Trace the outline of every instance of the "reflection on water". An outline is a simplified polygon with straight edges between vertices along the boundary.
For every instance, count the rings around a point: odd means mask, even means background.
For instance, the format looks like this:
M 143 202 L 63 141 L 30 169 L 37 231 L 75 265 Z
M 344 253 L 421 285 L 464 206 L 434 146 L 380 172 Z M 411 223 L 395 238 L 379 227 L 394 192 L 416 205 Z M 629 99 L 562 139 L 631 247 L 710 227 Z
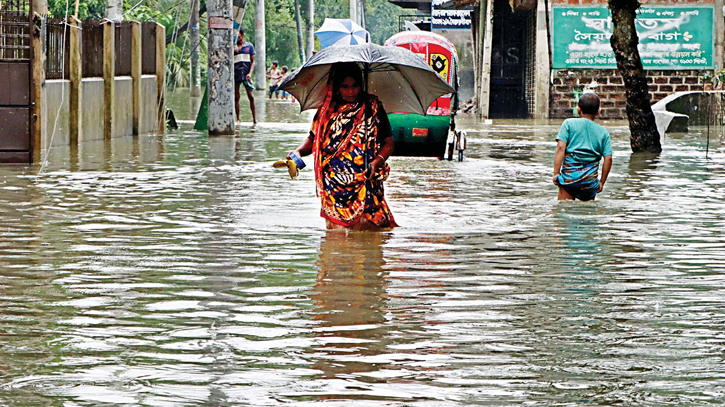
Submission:
M 311 173 L 307 168 L 294 180 L 270 166 L 306 137 L 312 112 L 300 114 L 292 103 L 265 100 L 260 93 L 259 124 L 252 127 L 244 117 L 236 136 L 210 138 L 192 130 L 190 116 L 176 112 L 182 129 L 163 136 L 139 136 L 81 145 L 77 154 L 57 147 L 49 152 L 44 167 L 0 166 L 0 339 L 0 404 L 89 406 L 118 404 L 155 406 L 320 404 L 373 406 L 556 405 L 712 405 L 725 403 L 722 323 L 725 319 L 725 153 L 720 135 L 713 133 L 707 157 L 702 132 L 666 136 L 660 156 L 630 154 L 626 125 L 607 122 L 614 138 L 614 168 L 603 193 L 595 202 L 558 202 L 550 177 L 557 122 L 499 121 L 480 126 L 462 117 L 458 126 L 468 132 L 469 149 L 463 162 L 394 157 L 386 193 L 401 227 L 387 233 L 325 231 Z M 171 104 L 189 103 L 177 95 Z

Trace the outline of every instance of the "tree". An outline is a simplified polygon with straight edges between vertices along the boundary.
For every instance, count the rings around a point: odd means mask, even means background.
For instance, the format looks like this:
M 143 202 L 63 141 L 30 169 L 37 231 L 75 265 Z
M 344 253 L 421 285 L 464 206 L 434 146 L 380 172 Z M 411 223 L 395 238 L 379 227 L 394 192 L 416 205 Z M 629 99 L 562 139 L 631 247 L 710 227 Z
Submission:
M 646 77 L 637 46 L 639 41 L 635 28 L 636 11 L 641 6 L 638 0 L 609 0 L 609 6 L 612 16 L 613 28 L 613 34 L 610 40 L 615 56 L 619 73 L 623 78 L 626 90 L 626 110 L 628 118 L 630 131 L 630 144 L 633 152 L 650 152 L 657 153 L 661 152 L 660 136 L 656 126 L 654 114 L 651 108 Z

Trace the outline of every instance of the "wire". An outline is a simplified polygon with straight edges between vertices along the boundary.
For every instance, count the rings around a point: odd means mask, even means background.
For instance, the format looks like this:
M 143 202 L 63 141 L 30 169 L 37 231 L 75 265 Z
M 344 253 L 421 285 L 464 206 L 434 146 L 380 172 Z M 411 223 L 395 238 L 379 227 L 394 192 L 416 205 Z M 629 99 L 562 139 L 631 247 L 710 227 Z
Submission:
M 66 49 L 65 45 L 68 31 L 68 13 L 70 1 L 66 1 L 66 5 L 65 16 L 63 22 L 64 26 L 63 35 L 61 43 L 61 80 L 65 81 L 65 53 Z M 48 158 L 54 137 L 56 131 L 61 109 L 64 103 L 60 102 L 58 107 L 50 139 L 45 149 L 45 160 L 41 159 L 41 166 L 37 175 L 41 174 L 48 163 Z M 60 100 L 63 101 L 64 97 L 65 86 L 61 86 L 61 96 Z

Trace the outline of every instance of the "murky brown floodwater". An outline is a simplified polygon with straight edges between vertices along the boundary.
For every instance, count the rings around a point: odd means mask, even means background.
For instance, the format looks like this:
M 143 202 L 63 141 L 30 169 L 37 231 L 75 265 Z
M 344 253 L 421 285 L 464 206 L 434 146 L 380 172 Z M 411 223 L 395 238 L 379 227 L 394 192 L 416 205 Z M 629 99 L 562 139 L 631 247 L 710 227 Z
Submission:
M 178 132 L 81 146 L 81 160 L 69 161 L 67 151 L 53 150 L 45 167 L 0 166 L 0 405 L 18 406 L 94 406 L 99 405 L 198 406 L 344 405 L 367 406 L 561 405 L 687 406 L 718 405 L 725 401 L 725 152 L 722 137 L 713 133 L 707 158 L 701 132 L 666 136 L 660 157 L 631 156 L 624 123 L 609 124 L 615 147 L 613 172 L 602 196 L 594 203 L 557 203 L 550 175 L 557 121 L 546 123 L 495 121 L 492 126 L 459 121 L 468 132 L 469 148 L 464 162 L 394 157 L 386 195 L 401 227 L 389 233 L 326 233 L 308 168 L 294 181 L 270 165 L 305 138 L 311 113 L 299 114 L 289 103 L 261 103 L 258 127 L 242 125 L 238 137 L 209 138 L 186 122 Z

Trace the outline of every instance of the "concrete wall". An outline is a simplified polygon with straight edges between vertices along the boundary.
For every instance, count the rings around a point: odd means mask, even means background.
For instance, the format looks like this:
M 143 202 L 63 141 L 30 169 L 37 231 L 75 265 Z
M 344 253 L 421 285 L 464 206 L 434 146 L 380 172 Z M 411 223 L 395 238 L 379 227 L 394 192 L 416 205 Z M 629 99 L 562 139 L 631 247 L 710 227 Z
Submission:
M 114 92 L 115 102 L 115 113 L 114 118 L 115 122 L 114 137 L 120 136 L 131 135 L 133 134 L 133 111 L 132 78 L 129 76 L 119 76 L 115 78 L 115 88 Z
M 95 140 L 104 140 L 104 83 L 102 78 L 85 78 L 82 82 L 81 123 L 81 134 L 79 138 L 79 143 Z
M 141 89 L 142 97 L 140 113 L 140 118 L 139 133 L 143 134 L 154 133 L 156 132 L 158 103 L 157 98 L 157 80 L 155 75 L 143 75 L 142 80 Z
M 42 107 L 43 111 L 43 117 L 47 119 L 41 124 L 43 127 L 43 134 L 47 135 L 46 139 L 40 141 L 43 148 L 69 145 L 69 114 L 70 92 L 70 81 L 66 80 L 48 80 L 45 84 L 45 102 Z
M 69 108 L 70 82 L 66 80 L 46 80 L 45 85 L 45 100 L 43 104 L 44 130 L 43 148 L 69 145 Z M 85 78 L 82 85 L 81 128 L 79 143 L 104 140 L 104 83 L 102 78 Z M 115 127 L 114 138 L 133 135 L 132 82 L 131 77 L 116 77 L 115 88 Z M 143 75 L 142 80 L 141 120 L 139 132 L 143 134 L 156 133 L 157 89 L 156 75 Z

